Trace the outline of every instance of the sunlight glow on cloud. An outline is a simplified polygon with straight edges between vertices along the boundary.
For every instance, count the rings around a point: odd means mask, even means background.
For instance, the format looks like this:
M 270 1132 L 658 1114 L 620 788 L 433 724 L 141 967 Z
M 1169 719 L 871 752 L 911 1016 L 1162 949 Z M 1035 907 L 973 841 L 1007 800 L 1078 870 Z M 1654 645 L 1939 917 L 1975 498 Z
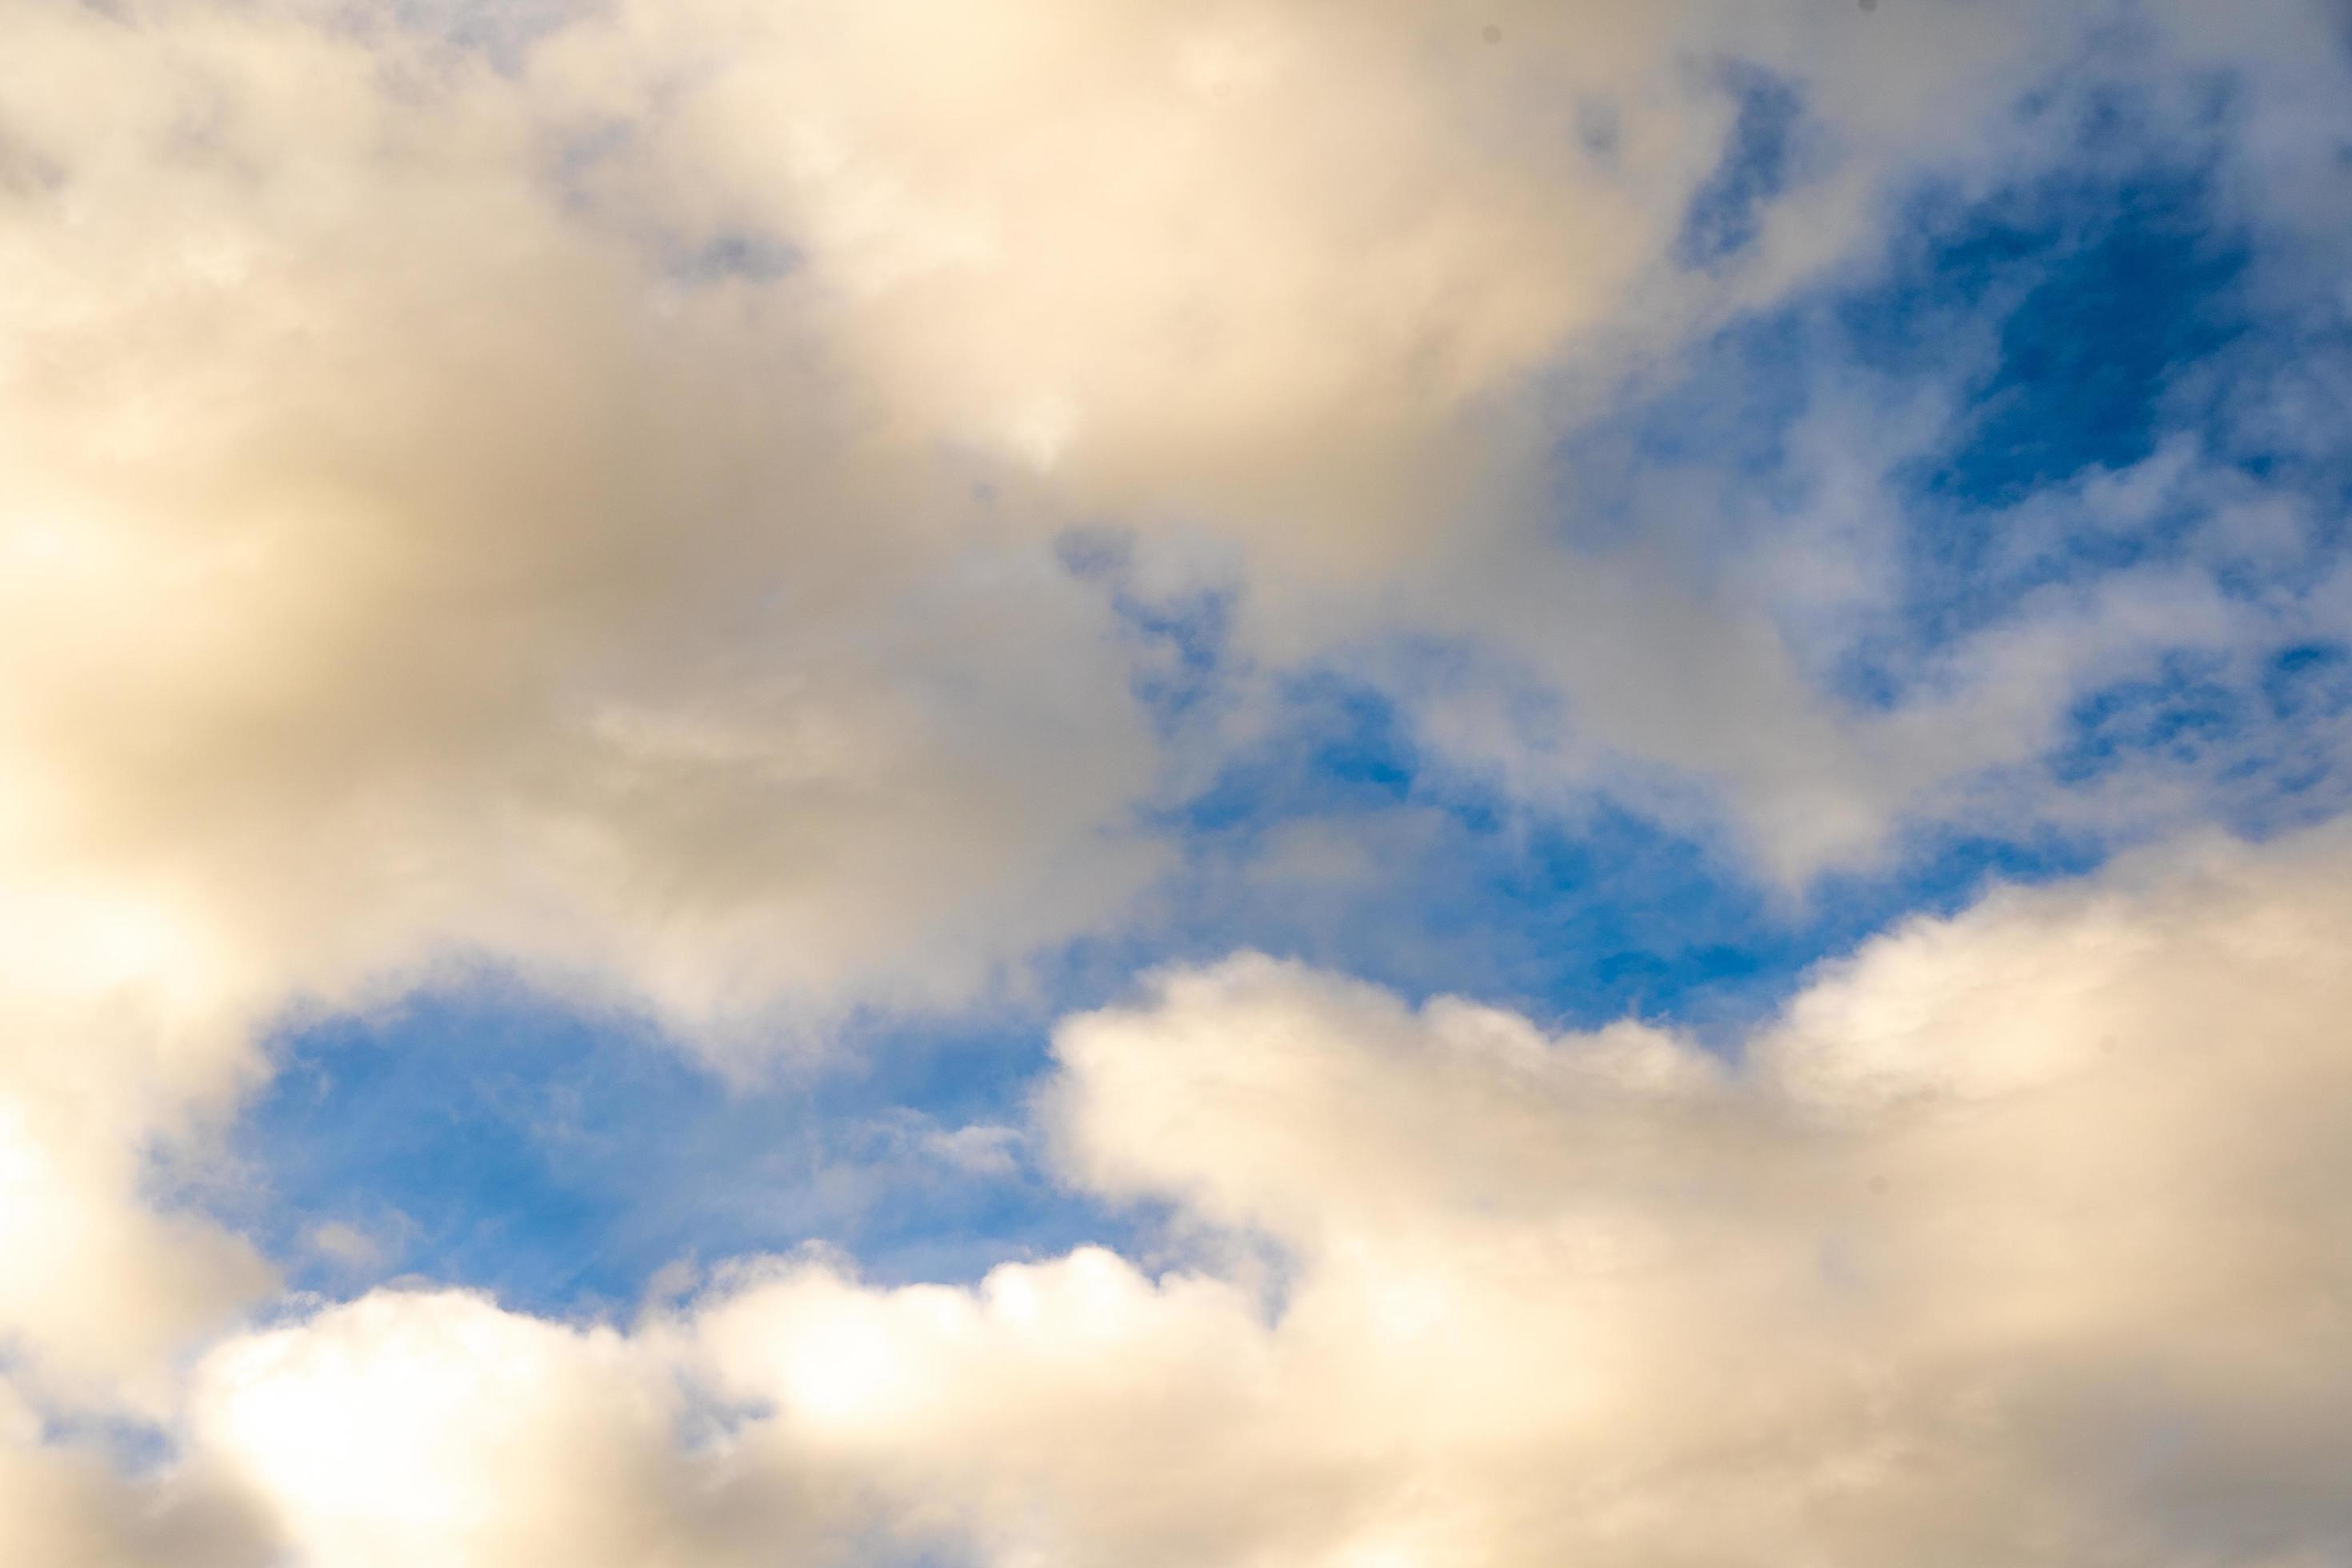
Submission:
M 2329 0 L 1423 5 L 1405 0 L 629 0 L 588 4 L 0 0 L 0 1557 L 36 1563 L 1305 1564 L 1777 1562 L 2315 1564 L 2352 1549 L 2334 1473 L 2352 1430 L 2343 1248 L 2351 761 L 2352 39 Z M 333 1213 L 241 1127 L 310 1038 L 480 983 L 699 1076 L 468 1122 L 620 1161 L 711 1129 L 710 1194 L 659 1194 L 667 1255 L 583 1234 L 572 1312 L 470 1290 L 390 1190 Z M 456 1117 L 496 1042 L 467 1037 L 356 1118 Z M 1681 973 L 1680 989 L 1516 993 L 1512 955 L 1575 942 L 1586 973 Z M 899 1206 L 889 1260 L 793 1240 Z M 1737 1005 L 1678 1016 L 1710 953 L 1755 981 Z M 796 1094 L 803 1143 L 761 1120 Z
M 2352 855 L 2334 830 L 2260 851 L 2217 845 L 2120 866 L 2089 887 L 2002 894 L 1954 921 L 1916 922 L 1828 969 L 1731 1065 L 1645 1025 L 1551 1037 L 1515 1016 L 1444 999 L 1417 1010 L 1364 984 L 1255 956 L 1160 976 L 1140 1004 L 1066 1023 L 1045 1112 L 1075 1178 L 1107 1193 L 1165 1199 L 1196 1232 L 1199 1262 L 1157 1275 L 1100 1248 L 1000 1268 L 976 1288 L 871 1289 L 824 1259 L 745 1263 L 686 1308 L 621 1334 L 536 1321 L 465 1295 L 387 1291 L 215 1349 L 197 1373 L 190 1451 L 319 1563 L 603 1562 L 896 1561 L 926 1546 L 983 1563 L 1738 1562 L 2289 1563 L 2339 1548 L 2351 1526 L 2333 1478 L 2348 1429 L 2343 1249 L 2330 1219 L 2352 1131 L 2352 1062 L 2342 1039 Z

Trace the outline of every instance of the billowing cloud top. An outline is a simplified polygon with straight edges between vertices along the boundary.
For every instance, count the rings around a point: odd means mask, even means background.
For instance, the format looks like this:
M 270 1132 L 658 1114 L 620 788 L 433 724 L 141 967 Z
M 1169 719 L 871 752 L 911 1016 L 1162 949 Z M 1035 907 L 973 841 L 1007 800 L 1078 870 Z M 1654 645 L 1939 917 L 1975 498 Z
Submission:
M 1040 1112 L 1069 1177 L 1099 1193 L 1164 1200 L 1223 1260 L 1154 1274 L 1099 1247 L 997 1268 L 974 1287 L 875 1288 L 825 1258 L 746 1263 L 627 1331 L 542 1320 L 425 1286 L 380 1292 L 213 1347 L 192 1373 L 185 1469 L 143 1487 L 82 1479 L 72 1458 L 19 1447 L 5 1471 L 17 1556 L 56 1562 L 63 1542 L 115 1538 L 125 1562 L 156 1517 L 278 1541 L 317 1563 L 907 1562 L 928 1551 L 995 1563 L 1727 1562 L 2308 1563 L 2347 1539 L 2339 1456 L 2352 1431 L 2339 1204 L 2352 1136 L 2352 1055 L 2345 1042 L 2352 852 L 2335 830 L 2258 854 L 2220 847 L 2123 866 L 2090 888 L 2005 895 L 1957 920 L 1912 923 L 1818 976 L 1735 1062 L 1643 1024 L 1554 1037 L 1516 1015 L 1445 998 L 1416 1009 L 1381 989 L 1255 955 L 1157 977 L 1139 1004 L 1068 1021 Z
M 2345 559 L 2352 38 L 2327 0 L 1778 4 L 654 0 L 515 8 L 287 0 L 0 0 L 0 1557 L 25 1563 L 1312 1564 L 1880 1563 L 2322 1563 L 2348 1552 L 2346 1162 L 2352 588 Z M 404 1005 L 490 987 L 624 1055 L 673 1053 L 724 1104 L 797 1085 L 821 1149 L 783 1197 L 756 1159 L 645 1207 L 675 1270 L 611 1299 L 513 1300 L 453 1266 L 383 1173 L 373 1209 L 335 1208 L 254 1141 L 316 1040 L 355 1021 L 422 1035 Z M 933 1268 L 961 1218 L 911 1219 L 901 1268 L 835 1247 L 841 1215 L 1001 1189 L 1003 1235 Z M 462 1045 L 443 1101 L 374 1105 L 369 1126 L 444 1121 L 494 1047 Z M 576 1103 L 529 1137 L 596 1142 Z

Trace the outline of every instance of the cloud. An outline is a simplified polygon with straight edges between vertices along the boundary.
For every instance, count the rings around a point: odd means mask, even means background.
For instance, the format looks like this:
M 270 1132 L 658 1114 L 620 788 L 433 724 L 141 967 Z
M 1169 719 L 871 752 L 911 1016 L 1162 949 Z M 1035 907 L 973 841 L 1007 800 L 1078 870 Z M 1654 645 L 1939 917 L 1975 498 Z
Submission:
M 271 1542 L 268 1527 L 215 1479 L 182 1473 L 138 1483 L 122 1479 L 102 1450 L 86 1444 L 42 1444 L 40 1416 L 13 1391 L 0 1383 L 0 1551 L 13 1561 L 103 1568 L 184 1565 L 187 1568 L 243 1568 L 264 1560 Z
M 1069 1019 L 1040 1111 L 1070 1175 L 1097 1193 L 1168 1204 L 1197 1261 L 1162 1273 L 1099 1248 L 998 1268 L 978 1286 L 876 1289 L 822 1258 L 739 1263 L 698 1300 L 623 1335 L 533 1321 L 464 1295 L 386 1293 L 215 1349 L 196 1377 L 192 1448 L 245 1489 L 321 1568 L 409 1560 L 736 1563 L 754 1538 L 823 1560 L 1085 1563 L 1985 1563 L 2283 1565 L 2331 1560 L 2352 1536 L 2337 1479 L 2351 1404 L 2338 1208 L 2352 1182 L 2352 1066 L 2342 1036 L 2352 842 L 2334 828 L 2258 849 L 2218 841 L 2126 862 L 2084 884 L 1998 893 L 1958 918 L 1915 921 L 1827 968 L 1732 1060 L 1635 1022 L 1570 1036 L 1459 999 L 1413 1006 L 1370 985 L 1255 956 L 1162 975 L 1135 1005 Z M 743 1518 L 800 1535 L 730 1535 Z
M 0 85 L 0 1027 L 28 1045 L 0 1064 L 0 1173 L 14 1192 L 0 1332 L 65 1381 L 152 1386 L 177 1351 L 271 1282 L 236 1237 L 155 1205 L 150 1159 L 194 1147 L 266 1069 L 255 1040 L 289 1015 L 363 1006 L 444 964 L 488 957 L 577 1001 L 645 1013 L 730 1067 L 864 1011 L 953 1007 L 1016 991 L 1037 952 L 1118 922 L 1169 856 L 1138 824 L 1171 767 L 1131 686 L 1113 604 L 1053 548 L 1080 521 L 1134 531 L 1151 570 L 1232 574 L 1241 662 L 1273 670 L 1429 637 L 1466 642 L 1486 683 L 1416 704 L 1434 742 L 1534 798 L 1597 784 L 1698 823 L 1728 810 L 1762 863 L 1790 879 L 1872 854 L 1912 812 L 1965 813 L 1975 772 L 2030 759 L 2082 685 L 2147 654 L 2152 622 L 2183 617 L 2228 643 L 2240 611 L 2195 574 L 2041 599 L 1891 716 L 1848 712 L 1770 595 L 1672 541 L 1603 552 L 1559 527 L 1544 457 L 1556 437 L 1731 321 L 1877 252 L 1893 195 L 1929 176 L 1990 187 L 2046 126 L 2011 110 L 2084 30 L 2014 5 L 1764 15 L 1747 5 L 1500 5 L 1474 20 L 1402 5 L 625 5 L 496 26 L 445 7 L 409 16 L 173 0 L 100 9 L 15 0 Z M 2146 75 L 2175 86 L 2211 65 L 2294 89 L 2256 121 L 2240 196 L 2324 248 L 2326 170 L 2295 147 L 2330 103 L 2307 10 L 2281 5 L 2231 31 L 2156 16 Z M 1706 269 L 1674 265 L 1694 196 L 1718 188 L 1757 81 L 1790 107 L 1774 170 Z
M 1538 368 L 1559 343 L 1618 306 L 1681 191 L 1705 174 L 1718 127 L 1645 115 L 1616 142 L 1606 167 L 1576 132 L 1586 100 L 1650 88 L 1671 43 L 1641 7 L 1589 6 L 1571 22 L 1511 5 L 1517 47 L 1498 55 L 1465 22 L 1385 4 L 1348 11 L 1296 4 L 1090 6 L 1032 0 L 960 9 L 906 0 L 854 8 L 779 8 L 716 0 L 687 6 L 630 5 L 551 39 L 533 65 L 551 99 L 589 123 L 625 123 L 637 132 L 591 163 L 582 183 L 605 212 L 654 215 L 688 240 L 741 232 L 777 236 L 803 263 L 791 285 L 891 418 L 1045 472 L 1084 504 L 1184 510 L 1327 567 L 1410 549 L 1475 433 L 1453 428 L 1467 405 Z
M 295 1327 L 239 1341 L 208 1356 L 198 1376 L 189 1416 L 203 1449 L 269 1509 L 284 1542 L 300 1562 L 356 1567 L 429 1562 L 465 1565 L 550 1560 L 592 1564 L 766 1563 L 800 1555 L 822 1536 L 827 1500 L 793 1491 L 790 1477 L 762 1476 L 758 1492 L 742 1496 L 725 1452 L 688 1453 L 677 1443 L 688 1412 L 680 1386 L 656 1349 L 604 1330 L 580 1331 L 501 1311 L 484 1299 L 457 1293 L 379 1294 Z
M 333 988 L 454 946 L 482 945 L 546 967 L 603 973 L 690 1023 L 797 992 L 812 1000 L 970 989 L 998 962 L 1115 902 L 1141 863 L 1119 844 L 1119 810 L 1148 779 L 1148 759 L 1097 608 L 1019 530 L 993 523 L 947 468 L 827 411 L 821 369 L 761 301 L 720 286 L 667 302 L 643 256 L 575 220 L 541 171 L 532 108 L 483 64 L 399 34 L 353 38 L 285 13 L 173 6 L 126 17 L 44 10 L 27 24 L 45 79 L 11 82 L 12 123 L 58 174 L 11 204 L 12 336 L 24 346 L 9 395 L 10 664 L 33 673 L 10 694 L 9 852 L 36 881 L 73 876 L 118 900 L 168 899 L 202 942 L 266 946 L 277 987 Z M 72 85 L 101 68 L 124 88 L 100 100 Z
M 0 1024 L 16 1045 L 0 1074 L 0 1166 L 15 1191 L 0 1333 L 63 1365 L 127 1376 L 268 1279 L 249 1250 L 196 1222 L 157 1219 L 140 1187 L 151 1149 L 198 1136 L 261 1071 L 257 1034 L 300 1006 L 359 1006 L 442 963 L 484 954 L 579 997 L 644 1012 L 733 1061 L 865 1007 L 950 1007 L 1013 984 L 1024 957 L 1118 909 L 1156 863 L 1128 815 L 1154 765 L 1100 603 L 1055 563 L 1044 533 L 975 497 L 976 471 L 834 405 L 823 353 L 751 289 L 683 286 L 628 240 L 576 220 L 530 100 L 486 61 L 380 21 L 341 26 L 301 6 L 17 6 L 0 79 L 0 658 L 13 673 L 0 700 Z
M 20 886 L 0 893 L 0 926 L 8 933 L 0 1005 L 9 1046 L 0 1074 L 0 1333 L 11 1352 L 35 1352 L 53 1393 L 106 1393 L 145 1405 L 161 1398 L 173 1353 L 194 1336 L 223 1328 L 243 1304 L 276 1283 L 274 1272 L 248 1244 L 193 1215 L 157 1212 L 147 1200 L 146 1141 L 178 1136 L 226 1105 L 254 1068 L 242 1016 L 207 993 L 229 975 L 187 972 L 156 930 L 100 901 L 64 911 Z
M 950 1130 L 934 1129 L 924 1135 L 919 1144 L 925 1152 L 969 1176 L 979 1177 L 1008 1174 L 1018 1169 L 1022 1134 L 1018 1129 L 991 1124 L 970 1124 Z

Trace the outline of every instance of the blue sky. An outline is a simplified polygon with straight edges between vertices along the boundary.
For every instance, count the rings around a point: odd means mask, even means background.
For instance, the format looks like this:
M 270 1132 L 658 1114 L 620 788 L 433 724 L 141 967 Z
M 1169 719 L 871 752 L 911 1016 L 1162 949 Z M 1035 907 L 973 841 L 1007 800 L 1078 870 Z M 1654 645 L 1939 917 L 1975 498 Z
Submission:
M 231 1142 L 250 1184 L 223 1215 L 265 1239 L 306 1287 L 344 1296 L 402 1275 L 474 1284 L 527 1310 L 592 1314 L 633 1310 L 665 1268 L 815 1243 L 845 1250 L 879 1279 L 973 1279 L 997 1262 L 1142 1236 L 1143 1218 L 1058 1188 L 1034 1149 L 1012 1144 L 1003 1169 L 964 1170 L 922 1152 L 923 1136 L 967 1126 L 1020 1129 L 1055 1017 L 1123 998 L 1139 973 L 1253 949 L 1365 977 L 1416 998 L 1455 992 L 1578 1028 L 1638 1016 L 1733 1050 L 1818 964 L 1909 915 L 1954 913 L 1995 883 L 2080 876 L 2128 841 L 2078 825 L 1953 821 L 1906 829 L 1878 863 L 1782 889 L 1742 863 L 1736 844 L 1644 813 L 1643 800 L 1593 791 L 1558 805 L 1526 802 L 1427 747 L 1381 685 L 1339 666 L 1266 671 L 1232 646 L 1233 588 L 1139 595 L 1123 531 L 1105 523 L 1069 535 L 1062 561 L 1108 596 L 1138 655 L 1133 687 L 1164 736 L 1183 737 L 1255 682 L 1268 713 L 1192 786 L 1168 793 L 1147 818 L 1178 861 L 1138 914 L 1040 959 L 1028 995 L 936 1018 L 854 1022 L 854 1049 L 727 1079 L 643 1018 L 578 1008 L 491 970 L 376 1010 L 282 1029 L 269 1088 L 243 1106 Z M 1895 198 L 1903 217 L 1884 254 L 1791 299 L 1727 321 L 1666 384 L 1556 439 L 1574 487 L 1557 524 L 1577 536 L 1603 531 L 1660 469 L 1690 468 L 1776 512 L 1811 504 L 1792 430 L 1825 385 L 1853 383 L 1944 399 L 1934 425 L 1890 467 L 1895 591 L 1852 629 L 1832 674 L 1847 701 L 1888 703 L 1938 655 L 2042 593 L 2184 560 L 2211 510 L 2189 495 L 2111 529 L 2057 528 L 2029 550 L 2023 510 L 2191 442 L 2205 469 L 2307 500 L 2315 518 L 2342 514 L 2346 453 L 2289 447 L 2243 428 L 2233 387 L 2286 360 L 2304 376 L 2352 376 L 2343 345 L 2311 332 L 2308 300 L 2263 287 L 2254 237 L 2215 195 L 2212 146 L 2231 117 L 2227 92 L 2189 138 L 2150 130 L 2124 89 L 2076 105 L 2044 167 L 1966 196 L 1933 181 Z M 2127 770 L 2190 774 L 2229 822 L 2256 835 L 2330 812 L 2343 787 L 2334 763 L 2302 742 L 2352 708 L 2344 641 L 2284 633 L 2272 647 L 2173 649 L 2070 704 L 2056 742 L 2027 765 L 2061 793 Z M 1721 165 L 1691 195 L 1676 258 L 1701 274 L 1733 266 L 1801 153 L 1805 101 L 1763 68 L 1731 62 L 1721 78 L 1739 105 Z M 377 1239 L 378 1258 L 320 1259 L 304 1238 L 335 1222 Z M 2318 570 L 2318 552 L 2272 569 L 2289 577 Z M 2224 591 L 2252 596 L 2266 583 L 2252 569 Z
M 2352 33 L 2331 0 L 1487 5 L 942 0 L 379 5 L 1 3 L 0 226 L 0 1560 L 238 1568 L 404 1565 L 1507 1568 L 1553 1562 L 2297 1568 L 2352 1552 L 2333 1456 L 2352 1437 L 2339 1213 L 2352 1184 L 2345 942 L 2352 910 Z
M 719 1259 L 813 1244 L 845 1250 L 877 1280 L 975 1279 L 999 1262 L 1050 1255 L 1083 1242 L 1151 1246 L 1151 1215 L 1067 1192 L 1041 1168 L 1043 1151 L 1010 1143 L 1005 1167 L 968 1170 L 925 1150 L 925 1138 L 962 1127 L 1021 1128 L 1055 1016 L 1126 998 L 1137 972 L 1253 949 L 1360 975 L 1416 998 L 1457 992 L 1569 1026 L 1594 1027 L 1628 1016 L 1688 1029 L 1724 1050 L 1777 1006 L 1811 967 L 1899 918 L 1960 909 L 1997 880 L 2035 881 L 2095 866 L 2096 846 L 2053 839 L 2026 843 L 1939 834 L 1906 847 L 1900 866 L 1881 875 L 1830 877 L 1794 900 L 1724 865 L 1719 852 L 1601 802 L 1567 820 L 1539 818 L 1421 763 L 1377 696 L 1324 680 L 1295 694 L 1288 721 L 1262 754 L 1242 759 L 1183 814 L 1189 862 L 1155 927 L 1082 944 L 1048 961 L 1046 987 L 1026 1005 L 946 1020 L 853 1025 L 854 1047 L 730 1082 L 639 1019 L 580 1011 L 494 974 L 431 991 L 379 1012 L 287 1029 L 274 1044 L 270 1086 L 245 1106 L 232 1139 L 239 1183 L 224 1216 L 268 1239 L 304 1287 L 341 1297 L 405 1275 L 468 1284 L 530 1310 L 620 1316 Z M 1249 874 L 1274 837 L 1304 822 L 1381 847 L 1373 865 L 1268 889 Z M 380 1258 L 319 1257 L 314 1227 L 344 1224 L 381 1244 Z

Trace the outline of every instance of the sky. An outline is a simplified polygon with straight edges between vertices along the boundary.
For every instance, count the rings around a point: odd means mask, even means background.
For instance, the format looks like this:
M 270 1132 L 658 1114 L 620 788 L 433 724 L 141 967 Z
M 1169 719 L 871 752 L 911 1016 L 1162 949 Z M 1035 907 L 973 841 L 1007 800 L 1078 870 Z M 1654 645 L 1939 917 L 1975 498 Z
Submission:
M 2334 0 L 0 0 L 0 1561 L 79 1568 L 2334 1568 L 2352 1554 L 2352 14 Z

